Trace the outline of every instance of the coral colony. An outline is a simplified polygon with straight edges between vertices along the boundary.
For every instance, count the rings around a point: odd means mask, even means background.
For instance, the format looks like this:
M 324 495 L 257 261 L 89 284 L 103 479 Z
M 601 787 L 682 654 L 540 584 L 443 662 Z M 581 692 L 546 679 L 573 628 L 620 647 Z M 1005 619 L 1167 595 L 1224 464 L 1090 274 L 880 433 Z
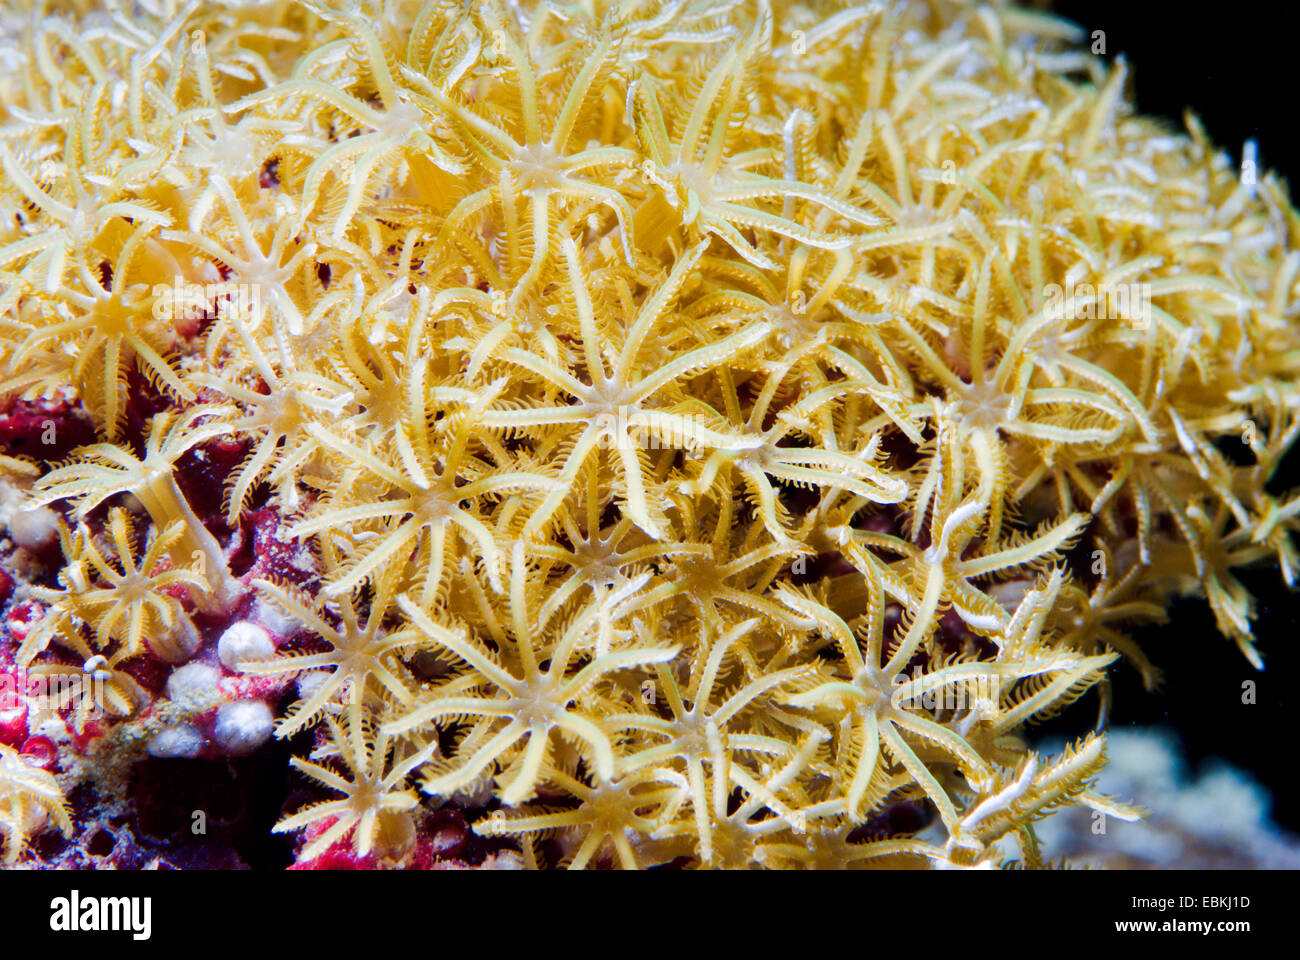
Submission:
M 1264 560 L 1295 582 L 1300 498 L 1269 483 L 1300 428 L 1297 217 L 1282 183 L 1215 150 L 1194 119 L 1183 134 L 1132 113 L 1123 60 L 1105 66 L 1075 26 L 1000 3 L 878 2 L 855 6 L 763 0 L 498 3 L 313 0 L 64 0 L 9 9 L 0 32 L 0 416 L 3 632 L 0 636 L 0 855 L 9 866 L 239 866 L 268 767 L 279 771 L 260 843 L 279 833 L 300 867 L 910 867 L 1046 865 L 1031 825 L 1062 806 L 1133 820 L 1141 810 L 1093 789 L 1106 757 L 1103 731 L 1042 754 L 1026 746 L 1026 726 L 1089 694 L 1086 727 L 1113 671 L 1160 675 L 1129 634 L 1182 593 L 1204 596 L 1223 635 L 1257 668 L 1252 600 L 1234 571 Z

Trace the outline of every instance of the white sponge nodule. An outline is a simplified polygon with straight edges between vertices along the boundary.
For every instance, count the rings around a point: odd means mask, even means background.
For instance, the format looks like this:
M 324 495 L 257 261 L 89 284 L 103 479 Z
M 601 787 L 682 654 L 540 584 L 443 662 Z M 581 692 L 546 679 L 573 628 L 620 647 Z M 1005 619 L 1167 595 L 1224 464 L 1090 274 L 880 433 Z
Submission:
M 260 700 L 247 700 L 225 704 L 218 711 L 213 732 L 213 741 L 226 753 L 232 756 L 243 756 L 254 752 L 270 739 L 274 725 L 272 712 L 266 703 Z
M 275 647 L 267 631 L 257 624 L 250 621 L 241 620 L 234 623 L 220 636 L 218 643 L 218 659 L 228 669 L 235 672 L 241 672 L 243 663 L 270 660 L 274 655 Z

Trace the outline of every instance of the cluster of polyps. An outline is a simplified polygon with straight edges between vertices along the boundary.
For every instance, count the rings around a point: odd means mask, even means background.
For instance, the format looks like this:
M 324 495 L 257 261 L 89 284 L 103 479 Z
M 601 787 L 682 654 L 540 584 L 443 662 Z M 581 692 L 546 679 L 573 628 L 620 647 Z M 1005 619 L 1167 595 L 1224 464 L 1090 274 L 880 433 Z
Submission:
M 112 721 L 104 751 L 144 728 L 156 756 L 234 754 L 312 728 L 316 759 L 297 761 L 327 801 L 281 823 L 308 836 L 305 849 L 411 850 L 419 803 L 460 805 L 478 833 L 518 843 L 525 863 L 979 863 L 1003 838 L 1034 864 L 1022 825 L 1065 802 L 1121 810 L 1087 788 L 1103 757 L 1095 737 L 1056 758 L 1031 758 L 1016 731 L 1087 692 L 1119 654 L 1156 676 L 1126 630 L 1187 586 L 1203 589 L 1222 628 L 1255 663 L 1251 600 L 1233 570 L 1275 556 L 1293 572 L 1300 499 L 1268 484 L 1298 433 L 1295 212 L 1276 178 L 1239 183 L 1197 129 L 1178 139 L 1126 110 L 1123 72 L 1070 54 L 1078 32 L 1004 7 L 861 5 L 826 16 L 795 2 L 552 5 L 489 3 L 467 15 L 438 1 L 373 10 L 329 2 L 232 8 L 199 0 L 174 17 L 130 21 L 24 20 L 0 138 L 0 391 L 72 394 L 92 417 L 98 441 L 21 465 L 65 546 L 62 564 L 29 563 L 9 618 L 30 669 L 99 674 L 122 701 L 150 700 Z M 933 811 L 946 842 L 873 827 L 901 809 Z M 1248 423 L 1253 463 L 1239 467 L 1215 446 Z M 50 532 L 20 521 L 9 526 L 29 561 Z M 139 521 L 112 551 L 100 541 L 121 510 Z M 137 661 L 170 660 L 151 687 Z M 265 534 L 268 511 L 290 542 Z

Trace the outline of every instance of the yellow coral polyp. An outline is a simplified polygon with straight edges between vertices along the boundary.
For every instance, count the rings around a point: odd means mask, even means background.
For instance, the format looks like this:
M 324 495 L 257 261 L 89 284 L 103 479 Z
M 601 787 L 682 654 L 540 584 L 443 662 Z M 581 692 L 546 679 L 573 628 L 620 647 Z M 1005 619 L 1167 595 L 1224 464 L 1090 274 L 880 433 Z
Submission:
M 73 826 L 60 786 L 53 775 L 25 761 L 18 751 L 0 743 L 0 836 L 3 840 L 4 865 L 16 864 L 28 839 L 45 827 L 48 821 L 58 827 L 65 836 L 71 835 Z
M 284 0 L 254 5 L 109 1 L 92 17 L 79 1 L 10 12 L 0 140 L 0 388 L 25 397 L 75 390 L 102 439 L 38 470 L 37 502 L 69 501 L 81 516 L 133 493 L 155 527 L 146 562 L 94 586 L 88 634 L 138 650 L 145 607 L 180 618 L 140 577 L 190 585 L 193 605 L 221 614 L 254 590 L 324 645 L 244 667 L 266 677 L 318 672 L 276 732 L 326 731 L 314 760 L 294 765 L 335 795 L 280 822 L 278 831 L 317 830 L 302 859 L 339 844 L 397 861 L 411 848 L 423 793 L 469 810 L 478 833 L 519 843 L 525 864 L 652 866 L 918 866 L 1041 861 L 1027 824 L 1068 803 L 1133 814 L 1090 788 L 1104 761 L 1104 736 L 1091 734 L 1055 758 L 1030 752 L 1017 731 L 1086 694 L 1122 655 L 1152 684 L 1159 674 L 1126 631 L 1190 584 L 1206 595 L 1221 628 L 1256 666 L 1252 600 L 1233 570 L 1275 557 L 1294 580 L 1300 496 L 1265 490 L 1300 430 L 1297 213 L 1276 176 L 1241 184 L 1195 123 L 1181 136 L 1131 111 L 1123 68 L 1068 55 L 1083 33 L 1004 3 L 800 4 L 786 0 L 452 4 L 437 0 Z M 186 451 L 222 437 L 251 444 L 226 486 L 225 521 L 247 525 L 250 505 L 275 507 L 324 565 L 319 593 L 230 573 L 225 548 L 173 477 Z M 0 750 L 0 815 L 12 861 L 38 806 L 60 818 L 56 784 Z M 203 302 L 204 324 L 163 337 L 144 289 L 199 279 L 248 289 Z M 165 406 L 133 447 L 124 436 L 125 372 L 135 368 Z M 856 828 L 902 802 L 934 811 L 926 833 L 858 842 Z M 61 606 L 22 658 L 49 642 L 86 646 Z M 1235 465 L 1214 442 L 1244 435 L 1254 463 Z M 85 535 L 69 548 L 68 571 L 84 568 Z M 487 817 L 484 788 L 507 808 Z M 435 676 L 411 667 L 436 655 Z

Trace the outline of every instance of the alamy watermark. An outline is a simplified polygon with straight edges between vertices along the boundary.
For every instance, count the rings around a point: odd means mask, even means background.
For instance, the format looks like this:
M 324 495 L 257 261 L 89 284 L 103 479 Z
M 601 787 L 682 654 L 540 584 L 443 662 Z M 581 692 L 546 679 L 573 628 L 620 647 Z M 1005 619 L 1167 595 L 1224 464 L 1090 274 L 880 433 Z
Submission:
M 0 672 L 0 711 L 16 710 L 25 703 L 47 704 L 50 710 L 56 710 L 71 703 L 79 704 L 89 718 L 105 715 L 106 687 L 110 678 L 106 670 L 95 661 L 104 659 L 100 657 L 87 662 L 80 674 L 71 672 L 47 673 L 30 673 L 24 668 L 11 668 Z
M 153 298 L 152 314 L 155 320 L 171 320 L 205 314 L 219 299 L 225 301 L 222 311 L 226 316 L 247 321 L 254 321 L 261 316 L 262 302 L 260 284 L 223 282 L 201 284 L 187 281 L 176 275 L 171 284 L 156 284 L 151 291 Z
M 961 680 L 943 684 L 908 695 L 906 689 L 909 684 L 922 681 L 928 676 L 918 666 L 911 677 L 901 673 L 893 677 L 892 683 L 895 688 L 891 696 L 891 704 L 895 709 L 918 708 L 931 712 L 944 711 L 957 712 L 976 709 L 980 704 L 1001 703 L 1001 684 L 999 676 L 992 673 L 966 677 Z
M 1125 320 L 1133 322 L 1140 329 L 1145 329 L 1151 320 L 1151 285 L 1146 283 L 1101 284 L 1096 286 L 1086 283 L 1066 285 L 1051 283 L 1044 288 L 1044 315 L 1051 319 L 1078 320 Z
M 613 412 L 601 413 L 594 418 L 594 423 L 599 432 L 596 443 L 602 449 L 683 450 L 688 457 L 699 456 L 704 449 L 694 427 L 707 430 L 703 423 L 690 415 L 679 415 L 640 409 L 633 406 L 621 405 Z

